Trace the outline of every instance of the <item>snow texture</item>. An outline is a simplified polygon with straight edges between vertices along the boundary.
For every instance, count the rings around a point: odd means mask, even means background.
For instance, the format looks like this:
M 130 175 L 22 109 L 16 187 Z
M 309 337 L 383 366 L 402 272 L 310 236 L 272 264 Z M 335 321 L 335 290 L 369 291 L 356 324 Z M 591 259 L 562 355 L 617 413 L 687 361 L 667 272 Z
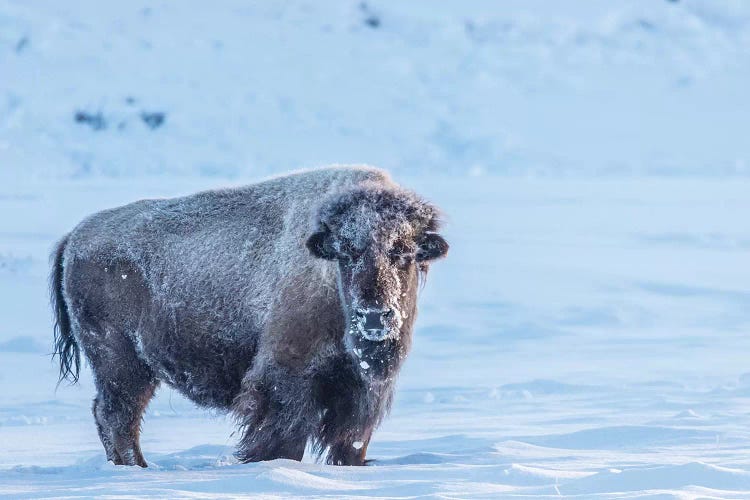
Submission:
M 747 82 L 750 76 L 750 4 L 728 0 L 546 2 L 539 0 L 479 1 L 257 2 L 31 2 L 0 0 L 0 465 L 0 498 L 91 497 L 219 498 L 428 497 L 455 498 L 750 498 L 750 367 L 750 232 L 746 223 L 750 200 Z M 244 185 L 268 175 L 332 163 L 370 163 L 389 169 L 398 183 L 411 188 L 444 209 L 451 257 L 434 267 L 422 294 L 412 350 L 400 377 L 392 412 L 368 446 L 372 467 L 341 467 L 285 461 L 240 465 L 231 457 L 237 438 L 231 418 L 201 409 L 164 387 L 146 412 L 142 443 L 149 470 L 107 464 L 91 417 L 92 378 L 87 368 L 78 386 L 55 386 L 50 309 L 47 303 L 48 256 L 54 242 L 90 213 L 140 199 L 183 195 L 210 188 Z

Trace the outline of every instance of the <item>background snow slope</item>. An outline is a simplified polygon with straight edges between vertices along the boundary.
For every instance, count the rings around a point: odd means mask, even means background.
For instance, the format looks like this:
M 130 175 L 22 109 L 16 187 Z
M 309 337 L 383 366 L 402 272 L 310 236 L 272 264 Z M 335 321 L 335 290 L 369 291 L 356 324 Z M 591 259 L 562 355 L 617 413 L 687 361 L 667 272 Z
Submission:
M 740 1 L 427 2 L 131 2 L 117 6 L 102 2 L 0 2 L 0 497 L 238 497 L 507 497 L 522 496 L 738 498 L 750 497 L 750 376 L 746 361 L 750 346 L 750 200 L 749 83 L 750 5 Z M 51 244 L 89 213 L 140 198 L 183 194 L 205 188 L 250 182 L 271 174 L 329 163 L 366 162 L 390 169 L 398 180 L 434 200 L 447 211 L 451 258 L 435 265 L 422 296 L 414 349 L 402 375 L 393 414 L 376 434 L 369 453 L 378 466 L 349 469 L 283 461 L 238 466 L 230 456 L 236 438 L 230 418 L 205 412 L 164 386 L 146 414 L 142 442 L 151 469 L 135 470 L 106 464 L 88 409 L 94 390 L 87 370 L 79 386 L 55 388 L 46 279 Z

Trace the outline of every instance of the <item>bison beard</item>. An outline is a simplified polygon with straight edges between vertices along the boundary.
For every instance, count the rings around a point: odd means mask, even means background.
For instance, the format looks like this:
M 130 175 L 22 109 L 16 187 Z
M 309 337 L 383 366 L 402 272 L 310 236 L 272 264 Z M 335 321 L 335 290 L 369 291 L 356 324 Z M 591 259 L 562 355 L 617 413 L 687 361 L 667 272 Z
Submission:
M 139 445 L 140 422 L 147 404 L 163 381 L 200 405 L 233 412 L 242 430 L 237 456 L 243 462 L 280 458 L 301 459 L 308 443 L 332 465 L 363 465 L 372 434 L 390 408 L 397 374 L 410 348 L 419 284 L 432 261 L 446 255 L 449 245 L 439 235 L 438 209 L 411 192 L 396 185 L 383 171 L 362 167 L 334 167 L 284 176 L 241 188 L 205 192 L 181 198 L 143 201 L 91 215 L 62 240 L 53 255 L 52 296 L 56 319 L 55 352 L 60 358 L 61 378 L 77 379 L 82 351 L 92 369 L 97 390 L 92 411 L 107 458 L 117 464 L 147 466 Z

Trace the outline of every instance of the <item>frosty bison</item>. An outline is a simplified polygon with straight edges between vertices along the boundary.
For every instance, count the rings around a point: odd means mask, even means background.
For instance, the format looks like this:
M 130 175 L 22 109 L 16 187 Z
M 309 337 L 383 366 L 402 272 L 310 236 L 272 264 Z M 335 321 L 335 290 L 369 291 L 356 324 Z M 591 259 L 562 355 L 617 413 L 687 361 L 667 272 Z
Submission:
M 208 191 L 176 199 L 144 200 L 89 216 L 61 241 L 53 255 L 52 300 L 56 317 L 55 353 L 60 357 L 60 378 L 78 379 L 81 349 L 93 370 L 97 390 L 92 411 L 108 459 L 117 464 L 147 466 L 138 444 L 142 414 L 162 380 L 201 406 L 231 411 L 243 430 L 236 456 L 244 462 L 284 458 L 301 460 L 308 440 L 330 464 L 363 465 L 370 438 L 391 404 L 396 376 L 410 348 L 419 284 L 431 261 L 447 255 L 448 243 L 437 233 L 440 223 L 437 207 L 395 184 L 386 173 L 373 168 L 335 167 L 288 175 L 241 188 Z

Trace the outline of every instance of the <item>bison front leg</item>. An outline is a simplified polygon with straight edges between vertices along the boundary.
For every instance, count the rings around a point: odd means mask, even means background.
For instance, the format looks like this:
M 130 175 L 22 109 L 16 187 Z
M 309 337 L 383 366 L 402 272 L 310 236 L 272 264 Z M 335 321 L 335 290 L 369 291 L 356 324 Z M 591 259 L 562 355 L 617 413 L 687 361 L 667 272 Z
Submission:
M 326 461 L 329 465 L 343 465 L 358 466 L 365 465 L 367 448 L 369 444 L 370 434 L 361 441 L 351 439 L 336 443 L 330 446 Z
M 233 406 L 233 410 L 241 425 L 243 434 L 240 440 L 236 454 L 237 458 L 244 463 L 272 460 L 282 458 L 302 461 L 307 442 L 308 434 L 298 423 L 289 418 L 289 412 L 284 403 L 271 397 L 261 385 L 253 384 L 237 397 Z
M 262 429 L 258 429 L 253 431 L 246 431 L 241 441 L 237 454 L 237 458 L 244 463 L 273 460 L 281 458 L 299 461 L 301 461 L 303 457 L 306 444 L 306 436 L 298 435 L 292 435 L 280 436 L 280 430 L 272 427 Z

